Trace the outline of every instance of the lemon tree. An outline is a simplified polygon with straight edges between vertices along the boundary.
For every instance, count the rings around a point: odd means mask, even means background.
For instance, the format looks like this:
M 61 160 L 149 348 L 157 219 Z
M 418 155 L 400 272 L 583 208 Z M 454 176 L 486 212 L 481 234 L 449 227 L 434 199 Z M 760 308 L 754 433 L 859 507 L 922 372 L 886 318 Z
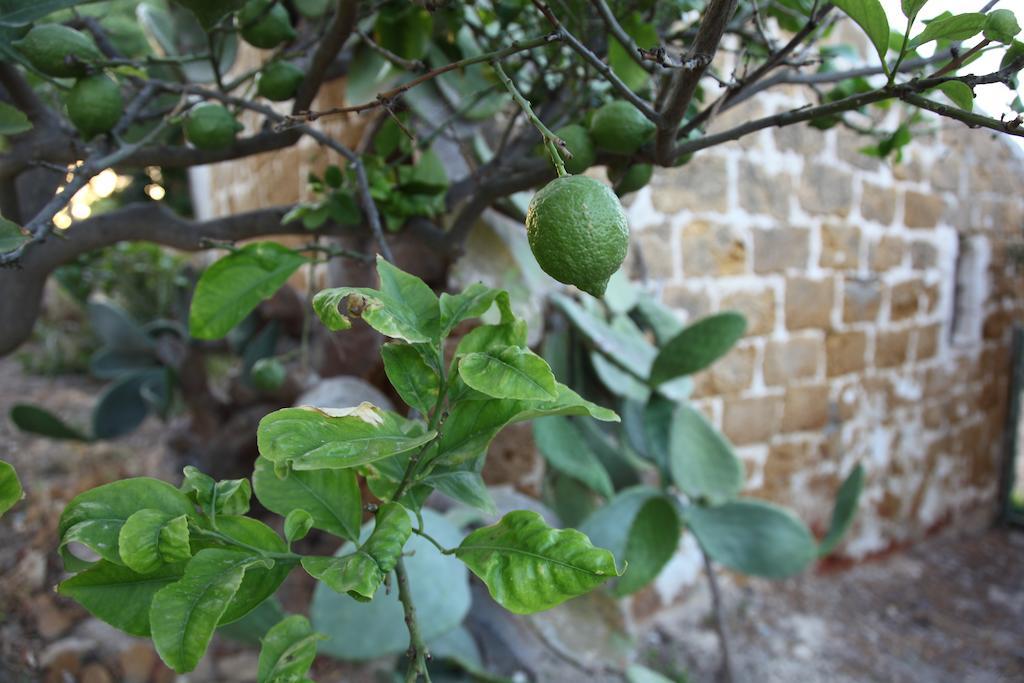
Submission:
M 185 671 L 201 657 L 213 629 L 256 608 L 291 571 L 307 571 L 350 610 L 372 596 L 370 609 L 345 614 L 355 643 L 414 644 L 410 681 L 426 674 L 413 580 L 401 581 L 406 544 L 439 550 L 423 567 L 458 580 L 453 563 L 484 580 L 494 599 L 516 611 L 547 607 L 594 588 L 624 568 L 591 542 L 518 513 L 490 528 L 429 533 L 416 514 L 430 490 L 491 510 L 479 467 L 486 444 L 506 425 L 530 418 L 614 417 L 568 388 L 527 344 L 525 324 L 511 313 L 508 295 L 481 285 L 443 295 L 387 263 L 411 263 L 439 290 L 480 222 L 500 214 L 521 225 L 511 250 L 580 292 L 584 305 L 563 308 L 574 325 L 596 331 L 607 354 L 588 358 L 608 389 L 642 397 L 652 425 L 669 413 L 681 427 L 660 423 L 648 454 L 672 487 L 708 502 L 683 516 L 641 490 L 623 502 L 631 522 L 608 537 L 638 568 L 613 590 L 624 592 L 647 582 L 665 557 L 658 551 L 677 531 L 695 534 L 720 563 L 739 569 L 803 566 L 811 556 L 807 534 L 787 516 L 735 500 L 736 472 L 721 441 L 690 413 L 675 410 L 688 373 L 712 356 L 718 341 L 703 328 L 683 330 L 648 301 L 636 310 L 607 284 L 629 253 L 628 215 L 617 198 L 642 189 L 662 168 L 683 167 L 706 150 L 777 126 L 845 127 L 863 134 L 863 153 L 895 163 L 914 136 L 932 134 L 938 117 L 959 123 L 945 132 L 1024 136 L 1024 104 L 1017 95 L 1024 54 L 1019 22 L 1010 8 L 976 7 L 943 14 L 929 2 L 905 0 L 892 12 L 878 0 L 781 0 L 750 9 L 736 0 L 670 0 L 658 3 L 432 2 L 337 0 L 10 0 L 0 3 L 0 162 L 6 191 L 0 195 L 0 354 L 9 354 L 30 337 L 50 277 L 67 284 L 96 251 L 129 242 L 224 254 L 198 278 L 180 278 L 193 301 L 174 307 L 176 319 L 145 326 L 107 312 L 92 323 L 103 341 L 90 369 L 111 383 L 98 398 L 92 428 L 81 429 L 29 406 L 19 406 L 15 421 L 34 432 L 79 441 L 117 437 L 152 414 L 182 416 L 189 427 L 190 458 L 207 463 L 253 458 L 225 432 L 266 403 L 255 481 L 212 481 L 190 471 L 183 490 L 139 481 L 93 494 L 107 517 L 89 518 L 90 505 L 69 505 L 63 547 L 95 546 L 103 559 L 70 564 L 62 591 L 129 633 L 152 636 L 171 666 Z M 313 372 L 329 369 L 389 380 L 411 411 L 357 405 L 278 410 Z M 288 618 L 265 634 L 261 681 L 301 680 L 322 626 L 338 605 L 328 601 L 304 618 Z M 550 460 L 602 495 L 616 490 L 616 478 L 568 446 L 599 437 L 585 420 L 542 427 Z M 390 339 L 378 358 L 374 344 L 351 343 L 335 367 L 335 338 L 314 332 L 308 309 L 285 283 L 296 273 L 335 285 L 315 299 L 318 313 L 334 332 L 365 323 Z M 246 192 L 262 199 L 249 211 L 209 200 L 208 165 L 247 160 Z M 804 92 L 808 104 L 736 120 L 734 106 L 780 88 Z M 347 541 L 341 555 L 309 558 L 294 545 L 306 532 L 335 534 Z M 281 518 L 286 539 L 246 514 L 251 489 Z M 114 188 L 95 211 L 68 211 L 87 185 Z M 652 315 L 660 348 L 632 334 L 632 319 Z M 672 463 L 673 443 L 699 451 L 694 471 Z M 469 602 L 462 600 L 430 626 L 458 624 Z M 606 305 L 629 315 L 595 322 L 582 315 Z M 976 110 L 974 94 L 1004 92 L 991 111 Z M 366 529 L 360 529 L 362 501 L 382 504 Z M 490 317 L 456 343 L 452 336 L 484 313 Z M 242 243 L 287 234 L 290 246 Z M 379 287 L 363 287 L 379 253 Z M 349 639 L 332 637 L 324 646 L 340 653 Z M 539 560 L 531 538 L 555 550 Z M 4 507 L 17 493 L 8 472 Z M 733 552 L 750 543 L 756 560 Z M 136 585 L 130 601 L 116 586 Z M 69 220 L 68 239 L 53 239 Z M 826 31 L 842 20 L 850 30 Z

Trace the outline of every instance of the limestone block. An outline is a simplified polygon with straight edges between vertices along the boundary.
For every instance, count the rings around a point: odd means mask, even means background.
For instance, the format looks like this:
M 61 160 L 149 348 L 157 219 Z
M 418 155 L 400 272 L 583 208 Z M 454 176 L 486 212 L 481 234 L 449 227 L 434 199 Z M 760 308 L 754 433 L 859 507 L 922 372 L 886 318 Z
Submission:
M 801 386 L 791 386 L 786 389 L 782 425 L 783 432 L 822 430 L 827 425 L 829 414 L 829 386 L 824 384 Z
M 844 224 L 832 223 L 822 226 L 821 233 L 821 248 L 820 265 L 825 268 L 848 269 L 857 269 L 859 265 L 860 244 L 862 235 L 858 227 Z
M 789 269 L 806 269 L 808 263 L 810 247 L 810 231 L 804 228 L 786 227 L 753 229 L 754 255 L 754 272 L 759 273 L 781 272 Z
M 747 255 L 748 247 L 744 239 L 730 226 L 719 224 L 713 224 L 703 221 L 696 221 L 684 227 L 682 234 L 682 259 L 684 276 L 736 275 L 747 272 Z
M 740 445 L 765 442 L 778 432 L 781 424 L 783 401 L 781 396 L 764 396 L 745 398 L 728 398 L 724 400 L 723 431 L 733 444 Z
M 680 167 L 659 170 L 652 179 L 652 203 L 658 211 L 669 214 L 674 214 L 684 210 L 725 212 L 727 208 L 728 175 L 725 159 L 704 152 L 699 152 L 688 163 Z
M 847 277 L 844 281 L 843 294 L 843 318 L 844 322 L 876 321 L 878 317 L 881 303 L 882 286 L 877 279 L 870 279 L 866 280 Z
M 910 228 L 931 228 L 937 226 L 946 209 L 945 201 L 940 195 L 930 194 L 914 191 L 907 191 L 905 195 L 904 214 L 904 224 Z
M 808 213 L 844 216 L 848 215 L 852 202 L 851 174 L 828 164 L 816 162 L 806 164 L 798 189 L 798 194 L 801 205 Z
M 724 310 L 735 310 L 743 314 L 747 320 L 747 336 L 766 334 L 772 331 L 775 325 L 775 295 L 772 289 L 765 287 L 758 289 L 743 289 L 730 292 L 722 295 L 720 308 Z
M 843 333 L 833 332 L 826 339 L 827 375 L 831 377 L 862 371 L 866 365 L 867 334 L 862 331 L 852 331 Z
M 786 282 L 785 305 L 786 327 L 791 330 L 810 328 L 828 328 L 834 301 L 834 278 L 817 279 L 805 277 L 789 277 Z
M 810 378 L 817 375 L 824 353 L 824 340 L 821 335 L 811 334 L 803 334 L 784 341 L 771 340 L 766 344 L 763 370 L 765 384 L 773 386 L 786 385 L 795 380 Z

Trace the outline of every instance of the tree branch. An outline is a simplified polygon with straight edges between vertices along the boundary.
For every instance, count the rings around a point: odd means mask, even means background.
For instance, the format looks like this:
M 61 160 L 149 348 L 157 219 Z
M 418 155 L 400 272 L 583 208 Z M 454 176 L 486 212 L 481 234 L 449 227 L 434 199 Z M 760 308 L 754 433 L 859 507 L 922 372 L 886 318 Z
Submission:
M 595 7 L 609 31 L 624 48 L 634 62 L 650 73 L 654 70 L 652 62 L 643 58 L 643 54 L 648 51 L 642 49 L 622 27 L 615 17 L 605 0 L 591 0 L 591 4 Z
M 306 70 L 306 74 L 295 97 L 292 110 L 294 113 L 308 109 L 320 88 L 335 57 L 352 33 L 355 26 L 358 4 L 355 0 L 337 0 L 334 16 L 318 46 Z
M 704 72 L 713 60 L 726 28 L 735 8 L 736 0 L 709 0 L 704 17 L 686 61 L 692 63 L 692 67 L 679 70 L 672 78 L 664 105 L 661 110 L 655 144 L 655 159 L 662 165 L 670 165 L 672 156 L 672 146 L 675 140 L 677 130 Z

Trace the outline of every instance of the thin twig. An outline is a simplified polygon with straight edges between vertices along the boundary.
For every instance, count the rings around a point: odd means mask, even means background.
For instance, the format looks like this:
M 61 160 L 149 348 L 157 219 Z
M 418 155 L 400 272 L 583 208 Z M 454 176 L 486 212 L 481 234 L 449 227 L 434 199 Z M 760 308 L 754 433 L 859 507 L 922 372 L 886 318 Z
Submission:
M 407 571 L 405 567 L 403 558 L 399 558 L 395 567 L 395 571 L 398 587 L 398 597 L 403 608 L 404 618 L 410 637 L 410 644 L 407 654 L 410 660 L 405 679 L 406 683 L 416 683 L 422 673 L 426 681 L 430 681 L 427 665 L 430 655 L 420 630 L 415 607 L 411 593 Z
M 728 632 L 720 590 L 712 562 L 706 551 L 701 547 L 701 553 L 704 561 L 705 571 L 711 593 L 714 624 L 719 641 L 721 660 L 720 678 L 723 683 L 732 683 L 734 677 L 730 651 L 730 646 Z
M 571 160 L 572 156 L 565 142 L 553 133 L 540 119 L 534 112 L 531 104 L 519 91 L 501 66 L 500 62 L 495 61 L 493 65 L 502 83 L 511 95 L 514 100 L 530 121 L 543 137 L 544 144 L 559 177 L 567 175 L 562 156 L 563 151 Z
M 354 31 L 365 45 L 382 56 L 388 61 L 405 70 L 416 72 L 421 72 L 426 70 L 427 68 L 424 62 L 420 60 L 412 60 L 406 59 L 398 55 L 379 44 L 368 34 L 363 30 L 358 28 Z
M 625 49 L 630 58 L 640 66 L 649 72 L 653 70 L 652 64 L 643 58 L 644 51 L 622 27 L 617 20 L 605 0 L 591 0 L 591 3 L 595 8 L 610 32 L 614 37 Z
M 393 100 L 413 88 L 448 72 L 476 64 L 503 59 L 514 54 L 539 47 L 561 39 L 557 33 L 554 33 L 520 42 L 514 40 L 511 45 L 502 49 L 453 62 L 425 73 L 401 85 L 379 94 L 372 100 L 359 104 L 333 108 L 321 111 L 306 111 L 296 110 L 292 117 L 292 121 L 314 121 L 323 117 L 351 113 L 358 113 L 374 109 Z

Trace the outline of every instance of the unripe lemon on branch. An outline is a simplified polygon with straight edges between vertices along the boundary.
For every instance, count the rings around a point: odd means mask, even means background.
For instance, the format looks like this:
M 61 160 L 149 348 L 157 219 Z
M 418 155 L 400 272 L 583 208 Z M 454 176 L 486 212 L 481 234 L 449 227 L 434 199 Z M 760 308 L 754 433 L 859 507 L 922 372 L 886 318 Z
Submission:
M 526 219 L 527 236 L 532 252 L 543 270 L 558 281 L 572 285 L 597 297 L 603 296 L 610 277 L 619 269 L 627 254 L 629 239 L 628 222 L 619 200 L 609 187 L 589 177 L 568 175 L 554 179 L 535 194 L 528 208 Z
M 124 112 L 124 104 L 119 85 L 114 80 L 102 74 L 98 74 L 78 79 L 65 98 L 69 119 L 87 140 L 99 134 L 109 132 L 117 124 Z
M 236 134 L 244 128 L 224 106 L 210 102 L 203 102 L 194 106 L 187 114 L 184 128 L 187 139 L 196 147 L 202 149 L 221 149 L 229 146 L 234 142 Z
M 616 100 L 601 106 L 594 114 L 591 120 L 590 129 L 591 136 L 598 147 L 612 153 L 630 156 L 651 139 L 655 131 L 655 125 L 648 119 L 631 103 L 621 100 Z

